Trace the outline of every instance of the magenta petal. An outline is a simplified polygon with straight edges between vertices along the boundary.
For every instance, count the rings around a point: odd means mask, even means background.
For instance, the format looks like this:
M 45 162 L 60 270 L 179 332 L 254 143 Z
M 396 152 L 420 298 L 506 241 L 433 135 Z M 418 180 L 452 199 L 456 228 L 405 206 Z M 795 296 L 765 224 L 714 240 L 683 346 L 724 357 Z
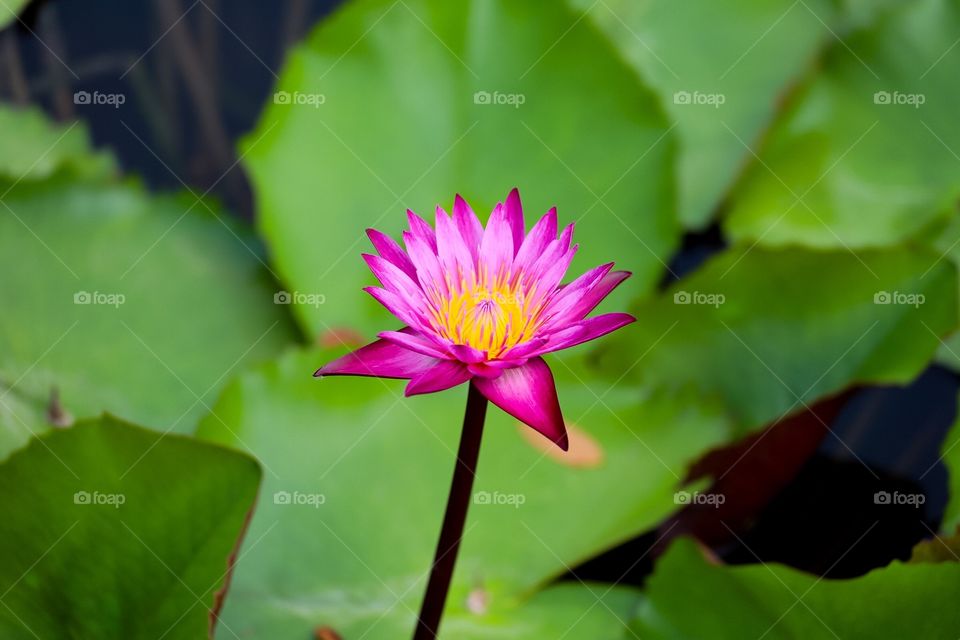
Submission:
M 601 280 L 582 296 L 578 299 L 577 304 L 572 307 L 568 312 L 571 318 L 576 320 L 584 318 L 590 312 L 620 284 L 630 276 L 632 272 L 624 271 L 612 271 L 604 276 Z
M 366 230 L 369 239 L 379 254 L 379 255 L 399 268 L 410 277 L 416 279 L 416 272 L 414 267 L 408 256 L 394 239 L 387 235 L 373 228 Z
M 535 262 L 551 243 L 557 239 L 557 219 L 556 208 L 552 208 L 536 223 L 524 240 L 516 254 L 515 263 L 515 269 L 519 270 L 527 268 Z
M 461 235 L 456 225 L 441 207 L 437 207 L 436 220 L 436 229 L 438 252 L 439 259 L 447 274 L 456 280 L 461 274 L 472 280 L 474 274 L 474 257 Z
M 479 250 L 483 234 L 483 227 L 476 215 L 462 197 L 458 194 L 455 198 L 453 210 L 453 219 L 459 233 L 464 242 L 471 254 L 473 260 L 475 263 L 479 255 Z
M 436 364 L 438 360 L 416 353 L 385 340 L 380 339 L 321 367 L 314 375 L 318 377 L 333 375 L 343 375 L 366 376 L 407 379 L 412 378 Z
M 405 395 L 409 396 L 446 390 L 469 380 L 472 376 L 463 364 L 452 360 L 441 360 L 412 379 L 405 389 Z
M 473 383 L 490 401 L 511 415 L 538 431 L 559 446 L 565 452 L 568 448 L 568 440 L 552 374 L 546 363 L 540 358 L 534 358 L 522 366 L 506 370 L 498 377 L 493 379 L 478 377 L 474 378 Z
M 444 289 L 444 273 L 436 253 L 436 247 L 431 248 L 429 244 L 421 237 L 411 232 L 403 232 L 403 239 L 411 259 L 416 269 L 419 283 L 425 292 L 431 293 Z
M 546 345 L 536 353 L 541 354 L 568 348 L 593 340 L 636 321 L 632 315 L 625 313 L 609 313 L 586 319 L 555 333 L 550 336 Z
M 488 274 L 492 277 L 509 270 L 514 258 L 514 253 L 512 233 L 502 204 L 498 204 L 494 209 L 486 226 L 482 240 L 479 259 L 482 268 L 486 269 Z
M 413 211 L 408 209 L 407 214 L 410 233 L 420 238 L 436 253 L 437 248 L 435 232 L 431 226 Z
M 419 329 L 430 325 L 417 309 L 413 308 L 403 297 L 393 292 L 386 289 L 375 287 L 367 287 L 363 289 L 379 302 L 391 313 L 407 325 Z
M 520 248 L 524 239 L 525 231 L 525 227 L 520 196 L 517 188 L 513 188 L 510 192 L 504 205 L 505 216 L 512 233 L 514 256 Z
M 445 352 L 435 343 L 427 338 L 410 331 L 385 331 L 378 334 L 379 337 L 405 348 L 421 354 L 440 359 L 449 359 Z
M 425 304 L 422 288 L 402 270 L 394 264 L 379 256 L 368 254 L 361 254 L 372 272 L 385 288 L 403 297 L 408 304 Z
M 485 360 L 487 356 L 486 352 L 477 349 L 468 345 L 450 345 L 449 350 L 458 361 L 469 364 L 481 362 Z

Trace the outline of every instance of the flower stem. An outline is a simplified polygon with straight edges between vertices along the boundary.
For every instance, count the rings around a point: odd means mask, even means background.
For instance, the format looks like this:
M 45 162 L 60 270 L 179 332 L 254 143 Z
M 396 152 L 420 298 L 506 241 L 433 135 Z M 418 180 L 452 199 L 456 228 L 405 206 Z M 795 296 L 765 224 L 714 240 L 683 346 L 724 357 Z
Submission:
M 474 385 L 470 383 L 459 449 L 444 518 L 424 599 L 413 640 L 434 640 L 437 635 L 454 568 L 468 510 L 481 442 L 487 404 L 487 400 Z

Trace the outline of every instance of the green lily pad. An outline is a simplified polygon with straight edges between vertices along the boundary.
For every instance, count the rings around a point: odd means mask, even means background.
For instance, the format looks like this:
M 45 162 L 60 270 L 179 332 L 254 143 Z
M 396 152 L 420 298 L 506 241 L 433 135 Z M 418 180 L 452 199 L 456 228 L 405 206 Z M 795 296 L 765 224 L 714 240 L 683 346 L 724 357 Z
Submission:
M 37 108 L 16 108 L 3 105 L 0 109 L 0 131 L 4 132 L 0 139 L 0 183 L 4 192 L 13 183 L 42 180 L 59 172 L 76 177 L 91 178 L 111 175 L 115 170 L 114 158 L 108 152 L 94 152 L 85 125 L 79 122 L 64 124 L 54 124 Z M 5 9 L 0 4 L 0 15 Z
M 735 196 L 724 228 L 735 240 L 772 246 L 796 244 L 819 247 L 871 247 L 893 245 L 918 234 L 949 214 L 960 195 L 960 132 L 955 125 L 960 88 L 955 79 L 960 71 L 960 50 L 954 46 L 960 27 L 960 7 L 947 0 L 925 0 L 907 3 L 880 19 L 876 28 L 860 30 L 832 48 L 823 65 L 772 130 L 760 154 L 761 162 L 754 163 Z
M 855 384 L 905 384 L 931 361 L 942 337 L 957 325 L 957 282 L 954 267 L 945 261 L 935 265 L 936 255 L 927 251 L 888 250 L 863 252 L 856 256 L 844 250 L 826 252 L 795 249 L 781 251 L 747 247 L 727 250 L 659 297 L 634 309 L 639 321 L 605 341 L 601 363 L 616 373 L 630 368 L 632 378 L 670 385 L 694 384 L 702 393 L 720 396 L 738 423 L 753 429 Z
M 763 637 L 772 640 L 788 640 L 798 638 L 873 638 L 882 639 L 954 637 L 960 633 L 960 612 L 954 605 L 960 594 L 960 563 L 919 564 L 895 563 L 857 578 L 841 580 L 823 579 L 777 564 L 726 567 L 708 563 L 692 542 L 680 539 L 658 562 L 655 573 L 649 580 L 635 629 L 639 637 L 652 640 L 698 638 L 705 640 L 719 640 Z
M 799 3 L 788 0 L 697 0 L 678 3 L 668 0 L 604 0 L 571 0 L 595 21 L 622 55 L 656 89 L 680 139 L 677 159 L 679 214 L 686 227 L 703 228 L 743 168 L 754 159 L 749 150 L 773 120 L 784 94 L 810 65 L 830 34 L 828 25 L 837 22 L 831 3 L 821 0 Z
M 0 208 L 0 297 L 6 301 L 0 323 L 0 457 L 49 425 L 48 406 L 55 390 L 65 419 L 96 415 L 105 410 L 152 427 L 183 432 L 192 430 L 231 374 L 246 363 L 272 355 L 294 339 L 285 305 L 273 305 L 275 288 L 259 258 L 255 241 L 239 226 L 215 219 L 202 205 L 187 197 L 152 197 L 134 185 L 80 181 L 59 177 L 39 182 L 24 181 L 7 193 Z
M 213 617 L 228 581 L 232 557 L 256 495 L 260 472 L 256 462 L 244 455 L 180 436 L 158 434 L 105 416 L 46 434 L 12 455 L 0 467 L 0 594 L 0 635 L 6 639 L 71 638 L 188 639 L 209 637 Z
M 357 293 L 373 281 L 358 253 L 371 250 L 363 229 L 372 226 L 399 237 L 408 207 L 431 219 L 436 205 L 450 206 L 459 191 L 482 217 L 516 185 L 523 196 L 528 223 L 556 204 L 562 222 L 580 221 L 576 237 L 581 246 L 573 271 L 612 260 L 637 275 L 619 291 L 619 301 L 652 287 L 677 243 L 679 226 L 673 215 L 672 135 L 656 100 L 590 23 L 558 5 L 504 0 L 455 5 L 439 0 L 354 0 L 330 17 L 287 60 L 276 95 L 243 145 L 261 213 L 260 225 L 282 277 L 303 303 L 294 306 L 300 321 L 311 335 L 346 326 L 369 332 L 382 327 L 385 316 L 376 303 Z
M 214 409 L 218 417 L 202 421 L 198 434 L 215 441 L 249 449 L 266 468 L 265 498 L 251 525 L 250 540 L 264 539 L 250 548 L 237 572 L 223 619 L 241 636 L 301 637 L 326 624 L 344 637 L 393 638 L 409 636 L 414 626 L 438 534 L 455 455 L 466 394 L 463 387 L 438 394 L 404 399 L 400 382 L 357 378 L 311 379 L 312 370 L 335 354 L 310 350 L 289 355 L 259 371 L 244 374 L 228 387 Z M 491 627 L 475 637 L 489 637 L 507 619 L 512 629 L 547 596 L 542 586 L 593 555 L 655 525 L 677 507 L 674 497 L 687 466 L 698 454 L 730 437 L 730 427 L 717 408 L 689 393 L 659 394 L 631 386 L 582 381 L 583 365 L 553 360 L 564 415 L 575 430 L 569 454 L 559 460 L 548 442 L 494 407 L 489 410 L 472 506 L 448 604 L 446 638 L 464 637 L 449 629 Z M 606 615 L 594 599 L 576 596 L 577 603 L 543 607 L 575 609 L 574 619 L 589 611 Z M 478 614 L 467 603 L 478 589 L 484 596 L 487 614 Z M 597 496 L 603 496 L 604 509 L 595 509 Z M 545 632 L 531 637 L 557 637 Z M 513 631 L 505 637 L 525 637 Z

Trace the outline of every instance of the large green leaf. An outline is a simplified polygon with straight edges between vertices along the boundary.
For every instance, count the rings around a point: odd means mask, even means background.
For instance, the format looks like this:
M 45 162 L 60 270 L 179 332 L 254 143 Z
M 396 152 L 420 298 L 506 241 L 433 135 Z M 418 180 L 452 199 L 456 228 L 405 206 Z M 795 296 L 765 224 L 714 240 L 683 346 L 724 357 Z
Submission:
M 246 362 L 271 355 L 292 339 L 285 306 L 273 304 L 274 289 L 247 233 L 215 218 L 192 198 L 150 197 L 136 186 L 75 181 L 60 177 L 40 182 L 24 181 L 5 194 L 0 205 L 0 295 L 5 302 L 0 328 L 0 457 L 27 439 L 32 431 L 45 429 L 47 408 L 53 390 L 58 390 L 63 411 L 77 417 L 95 415 L 105 410 L 159 429 L 185 431 L 192 429 L 231 373 Z
M 835 22 L 834 10 L 827 1 L 794 2 L 790 0 L 695 0 L 678 3 L 672 0 L 605 0 L 570 0 L 593 19 L 630 64 L 655 87 L 676 128 L 680 143 L 678 157 L 679 215 L 687 227 L 703 228 L 744 165 L 753 160 L 747 146 L 754 143 L 773 119 L 782 96 L 811 61 L 829 33 L 827 24 Z
M 680 540 L 659 561 L 654 575 L 649 581 L 636 626 L 638 637 L 652 640 L 675 639 L 727 640 L 764 637 L 773 640 L 792 640 L 798 638 L 867 638 L 898 640 L 904 638 L 946 638 L 960 635 L 960 611 L 955 605 L 960 593 L 960 564 L 949 562 L 934 564 L 907 564 L 896 562 L 858 578 L 843 580 L 821 579 L 780 565 L 718 566 L 707 561 L 690 540 Z
M 264 542 L 251 547 L 235 577 L 233 593 L 223 615 L 232 629 L 255 637 L 303 637 L 314 627 L 328 624 L 344 637 L 397 638 L 411 634 L 438 534 L 459 434 L 466 389 L 407 399 L 399 382 L 350 378 L 312 379 L 313 369 L 333 354 L 316 351 L 292 354 L 258 372 L 244 374 L 228 387 L 215 409 L 219 418 L 202 421 L 200 435 L 250 449 L 267 469 L 265 500 L 253 520 L 250 539 Z M 581 364 L 553 362 L 566 418 L 594 447 L 574 436 L 570 454 L 561 461 L 531 445 L 525 436 L 532 434 L 493 406 L 489 411 L 475 490 L 490 503 L 472 505 L 448 608 L 447 638 L 463 637 L 451 629 L 490 627 L 469 637 L 495 637 L 498 625 L 514 629 L 506 637 L 554 638 L 547 632 L 524 636 L 521 632 L 528 609 L 542 606 L 561 619 L 577 618 L 589 610 L 606 620 L 605 608 L 583 594 L 557 605 L 548 592 L 529 600 L 547 581 L 602 550 L 652 526 L 676 508 L 673 496 L 688 463 L 704 450 L 726 440 L 730 427 L 712 406 L 691 393 L 655 394 L 632 387 L 579 380 Z M 476 589 L 487 595 L 488 614 L 474 614 L 465 604 Z M 566 366 L 578 366 L 576 377 Z
M 36 638 L 190 640 L 208 636 L 212 616 L 227 584 L 231 560 L 257 492 L 260 470 L 250 457 L 180 436 L 159 434 L 105 417 L 43 435 L 0 465 L 0 618 L 0 636 L 9 640 L 28 640 Z
M 10 183 L 41 180 L 59 172 L 68 173 L 74 176 L 88 177 L 111 174 L 115 169 L 113 157 L 105 152 L 94 152 L 85 126 L 77 121 L 61 125 L 52 124 L 40 110 L 35 108 L 23 109 L 0 105 L 0 161 L 0 184 L 5 191 Z M 0 16 L 5 10 L 0 5 Z
M 733 248 L 711 259 L 702 269 L 675 285 L 660 298 L 641 304 L 635 311 L 640 320 L 611 338 L 603 348 L 605 361 L 616 373 L 636 363 L 631 370 L 634 378 L 670 384 L 693 384 L 704 393 L 720 395 L 738 422 L 749 427 L 759 426 L 857 383 L 900 384 L 908 382 L 930 362 L 942 336 L 957 326 L 957 285 L 954 267 L 946 262 L 935 263 L 936 255 L 925 251 L 889 250 L 860 253 Z
M 244 146 L 261 213 L 261 226 L 280 272 L 291 289 L 325 300 L 324 305 L 299 304 L 295 309 L 306 328 L 315 334 L 344 324 L 370 331 L 381 326 L 384 318 L 377 305 L 357 292 L 372 280 L 358 254 L 369 249 L 363 230 L 373 225 L 397 236 L 405 225 L 404 206 L 432 219 L 435 205 L 451 206 L 455 192 L 462 193 L 483 217 L 514 185 L 520 187 L 529 219 L 557 204 L 562 221 L 581 220 L 577 236 L 581 246 L 574 270 L 613 260 L 636 273 L 619 297 L 646 290 L 660 275 L 677 239 L 678 225 L 673 215 L 672 139 L 656 101 L 588 21 L 556 4 L 509 0 L 451 3 L 438 0 L 354 0 L 329 19 L 288 59 L 275 97 Z
M 737 239 L 769 245 L 802 244 L 821 247 L 865 247 L 895 244 L 919 232 L 950 212 L 960 192 L 960 130 L 956 126 L 956 105 L 960 100 L 960 85 L 955 81 L 960 69 L 960 48 L 955 47 L 960 25 L 960 6 L 953 0 L 922 0 L 903 4 L 900 10 L 884 17 L 877 28 L 856 33 L 833 47 L 822 68 L 810 81 L 786 115 L 778 122 L 734 199 L 726 230 Z

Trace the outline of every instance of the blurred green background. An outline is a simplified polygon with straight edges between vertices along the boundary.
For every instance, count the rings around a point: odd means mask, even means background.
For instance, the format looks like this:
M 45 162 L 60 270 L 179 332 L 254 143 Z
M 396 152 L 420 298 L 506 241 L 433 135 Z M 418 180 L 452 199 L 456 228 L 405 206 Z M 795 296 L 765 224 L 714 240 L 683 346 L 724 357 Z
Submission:
M 368 226 L 399 236 L 408 206 L 426 217 L 460 192 L 481 215 L 519 186 L 529 222 L 554 205 L 581 247 L 570 274 L 610 260 L 635 274 L 601 309 L 635 312 L 638 322 L 603 341 L 550 358 L 573 443 L 563 457 L 497 410 L 490 411 L 472 508 L 441 634 L 447 639 L 943 638 L 960 636 L 960 480 L 960 427 L 956 427 L 960 162 L 960 2 L 944 0 L 612 0 L 524 1 L 352 0 L 345 2 L 4 2 L 0 7 L 0 494 L 0 632 L 2 638 L 403 638 L 412 632 L 441 520 L 465 392 L 406 399 L 396 381 L 311 378 L 316 367 L 396 324 L 361 288 L 374 282 L 361 258 Z

